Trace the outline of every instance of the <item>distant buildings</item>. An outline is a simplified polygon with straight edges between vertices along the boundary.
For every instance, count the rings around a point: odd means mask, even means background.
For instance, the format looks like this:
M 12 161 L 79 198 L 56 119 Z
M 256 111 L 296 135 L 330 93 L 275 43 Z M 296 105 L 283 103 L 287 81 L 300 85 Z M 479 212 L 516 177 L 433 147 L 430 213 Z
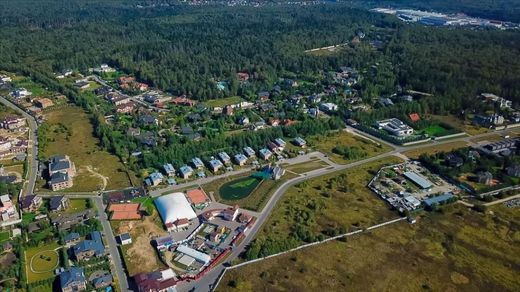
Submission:
M 269 150 L 265 148 L 259 150 L 259 154 L 262 159 L 267 160 L 272 156 L 272 152 Z
M 183 165 L 179 170 L 179 176 L 182 178 L 187 179 L 193 175 L 193 170 L 190 166 L 186 165 Z
M 118 239 L 121 245 L 127 245 L 132 243 L 132 239 L 129 233 L 123 233 L 118 236 Z
M 29 195 L 23 197 L 20 202 L 20 206 L 23 212 L 33 212 L 39 209 L 43 202 L 42 198 L 39 196 L 33 195 Z
M 477 174 L 477 182 L 482 184 L 489 185 L 491 184 L 493 178 L 492 174 L 488 171 L 482 171 L 478 173 Z
M 477 124 L 484 127 L 491 127 L 498 126 L 504 124 L 505 119 L 502 115 L 496 114 L 492 114 L 494 115 L 487 116 L 479 115 L 475 115 L 473 121 Z
M 246 164 L 247 162 L 247 157 L 244 155 L 240 153 L 235 155 L 234 154 L 234 159 L 237 165 L 242 166 Z
M 199 169 L 199 170 L 204 168 L 204 164 L 202 160 L 200 158 L 196 157 L 192 159 L 192 163 L 195 169 Z
M 25 118 L 13 116 L 9 116 L 11 117 L 6 117 L 1 120 L 0 123 L 1 128 L 9 130 L 14 130 L 25 126 L 26 125 L 26 121 Z
M 64 210 L 68 208 L 70 203 L 69 199 L 67 197 L 63 196 L 54 196 L 50 198 L 49 205 L 49 211 L 54 212 L 56 212 Z
M 231 163 L 231 159 L 229 155 L 225 152 L 221 152 L 217 154 L 219 155 L 218 156 L 220 160 L 221 160 L 223 164 L 229 164 Z
M 6 194 L 0 196 L 0 212 L 1 226 L 9 225 L 9 221 L 13 222 L 19 219 L 19 214 L 17 211 L 15 206 L 11 200 L 11 198 Z
M 255 155 L 255 151 L 250 147 L 244 147 L 244 149 L 243 149 L 246 156 L 251 158 L 252 157 L 256 156 Z
M 296 137 L 293 141 L 293 143 L 297 146 L 302 147 L 302 148 L 306 146 L 306 144 L 307 144 L 305 140 L 300 137 Z
M 209 169 L 214 173 L 215 173 L 221 169 L 224 165 L 223 164 L 220 160 L 215 159 L 211 159 L 208 163 L 209 163 Z
M 175 169 L 172 164 L 168 163 L 166 164 L 164 164 L 163 167 L 164 171 L 166 175 L 171 177 L 175 176 Z
M 162 174 L 158 172 L 152 172 L 145 180 L 145 184 L 148 186 L 156 186 L 163 182 L 163 178 L 164 178 Z
M 511 108 L 512 106 L 512 101 L 506 99 L 502 97 L 500 97 L 494 94 L 488 93 L 481 93 L 480 96 L 485 102 L 491 102 L 495 104 L 500 108 L 502 109 L 507 108 Z

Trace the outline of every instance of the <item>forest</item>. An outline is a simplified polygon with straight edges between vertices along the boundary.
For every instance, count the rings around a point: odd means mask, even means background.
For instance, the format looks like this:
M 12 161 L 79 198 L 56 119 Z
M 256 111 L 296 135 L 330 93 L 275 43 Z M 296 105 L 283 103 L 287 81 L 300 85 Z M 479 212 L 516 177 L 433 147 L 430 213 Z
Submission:
M 0 2 L 0 69 L 29 76 L 53 90 L 63 93 L 92 114 L 92 120 L 103 147 L 124 158 L 137 148 L 136 142 L 123 136 L 121 131 L 102 122 L 106 111 L 96 98 L 88 94 L 80 94 L 75 88 L 58 83 L 52 73 L 71 68 L 87 73 L 87 69 L 107 63 L 156 87 L 174 94 L 186 94 L 191 98 L 203 101 L 228 95 L 255 96 L 257 91 L 271 88 L 281 77 L 312 76 L 323 70 L 337 70 L 341 65 L 359 68 L 367 76 L 359 88 L 361 97 L 366 100 L 395 93 L 399 88 L 424 91 L 435 95 L 409 104 L 356 115 L 361 121 L 413 111 L 425 114 L 461 114 L 462 109 L 471 112 L 477 110 L 476 94 L 489 91 L 520 104 L 520 33 L 515 31 L 479 30 L 430 27 L 403 23 L 391 16 L 373 13 L 357 6 L 339 2 L 319 5 L 299 6 L 270 5 L 259 7 L 191 6 L 180 4 L 157 7 L 137 8 L 136 4 L 144 1 L 90 1 L 78 0 L 64 1 L 7 0 Z M 156 151 L 146 153 L 141 166 L 155 166 L 168 159 L 180 163 L 194 153 L 205 153 L 210 149 L 237 149 L 245 144 L 261 144 L 276 132 L 263 134 L 249 133 L 230 138 L 214 137 L 204 143 L 181 141 L 172 136 Z M 329 54 L 317 55 L 303 53 L 307 49 L 348 42 L 360 31 L 367 35 L 360 44 Z M 308 121 L 302 127 L 282 130 L 302 135 L 320 130 L 338 128 L 337 121 L 322 125 Z M 238 86 L 236 72 L 249 72 L 253 77 L 248 86 Z M 214 83 L 220 80 L 228 80 L 231 84 L 229 92 L 218 91 Z

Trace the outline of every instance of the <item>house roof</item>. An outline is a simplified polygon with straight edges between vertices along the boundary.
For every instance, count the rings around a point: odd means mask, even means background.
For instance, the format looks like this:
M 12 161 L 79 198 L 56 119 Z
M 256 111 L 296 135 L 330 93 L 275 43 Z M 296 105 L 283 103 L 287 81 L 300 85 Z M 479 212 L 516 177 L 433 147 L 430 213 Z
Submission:
M 33 203 L 33 201 L 36 196 L 34 195 L 29 195 L 24 197 L 23 197 L 20 203 L 22 209 L 30 208 Z
M 71 232 L 73 233 L 70 233 L 64 236 L 64 241 L 66 242 L 73 241 L 80 238 L 80 234 L 75 232 Z
M 411 113 L 409 116 L 409 117 L 412 122 L 416 122 L 420 120 L 420 117 L 418 113 Z
M 79 243 L 73 247 L 73 252 L 76 256 L 79 252 L 80 253 L 92 250 L 95 252 L 96 256 L 104 253 L 104 246 L 102 241 L 101 234 L 99 231 L 95 231 L 91 233 L 90 234 L 90 239 L 84 240 Z
M 84 283 L 85 281 L 85 277 L 84 273 L 83 268 L 75 267 L 71 267 L 70 269 L 60 274 L 60 286 L 63 288 L 67 287 L 72 284 L 76 282 L 80 282 Z
M 57 210 L 62 203 L 66 198 L 63 196 L 53 196 L 55 197 L 51 197 L 49 202 L 49 206 L 51 210 Z
M 69 176 L 67 173 L 57 172 L 58 173 L 54 173 L 51 177 L 50 182 L 51 185 L 54 184 L 66 182 L 69 180 Z

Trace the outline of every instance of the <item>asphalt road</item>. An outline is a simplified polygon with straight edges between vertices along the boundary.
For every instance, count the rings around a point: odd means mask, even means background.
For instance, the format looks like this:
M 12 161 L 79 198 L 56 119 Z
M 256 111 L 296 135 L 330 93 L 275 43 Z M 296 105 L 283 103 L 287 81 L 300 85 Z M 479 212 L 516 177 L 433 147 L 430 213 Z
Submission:
M 6 106 L 15 110 L 21 114 L 27 121 L 30 129 L 29 132 L 29 141 L 32 142 L 28 145 L 32 148 L 28 152 L 28 158 L 29 169 L 27 174 L 28 178 L 26 178 L 26 184 L 23 189 L 22 196 L 24 196 L 32 194 L 35 186 L 38 169 L 38 162 L 37 158 L 38 148 L 37 141 L 38 143 L 38 138 L 37 133 L 38 125 L 34 117 L 29 114 L 4 97 L 0 97 L 0 102 Z

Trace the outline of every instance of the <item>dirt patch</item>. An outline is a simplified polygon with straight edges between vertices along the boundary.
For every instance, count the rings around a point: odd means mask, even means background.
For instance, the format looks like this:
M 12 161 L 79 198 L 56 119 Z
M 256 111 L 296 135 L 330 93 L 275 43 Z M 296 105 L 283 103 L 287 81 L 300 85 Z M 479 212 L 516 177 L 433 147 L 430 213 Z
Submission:
M 451 279 L 454 284 L 458 284 L 459 285 L 464 284 L 468 284 L 469 283 L 469 279 L 464 275 L 460 273 L 456 272 L 452 272 L 450 276 Z
M 133 238 L 133 242 L 126 252 L 125 256 L 129 272 L 130 275 L 134 275 L 140 272 L 153 271 L 163 266 L 163 265 L 159 258 L 155 249 L 151 243 L 155 237 L 164 235 L 167 233 L 154 222 L 153 216 L 151 217 L 147 217 L 142 221 L 130 221 L 122 222 L 117 229 L 118 233 L 122 233 L 129 232 Z

